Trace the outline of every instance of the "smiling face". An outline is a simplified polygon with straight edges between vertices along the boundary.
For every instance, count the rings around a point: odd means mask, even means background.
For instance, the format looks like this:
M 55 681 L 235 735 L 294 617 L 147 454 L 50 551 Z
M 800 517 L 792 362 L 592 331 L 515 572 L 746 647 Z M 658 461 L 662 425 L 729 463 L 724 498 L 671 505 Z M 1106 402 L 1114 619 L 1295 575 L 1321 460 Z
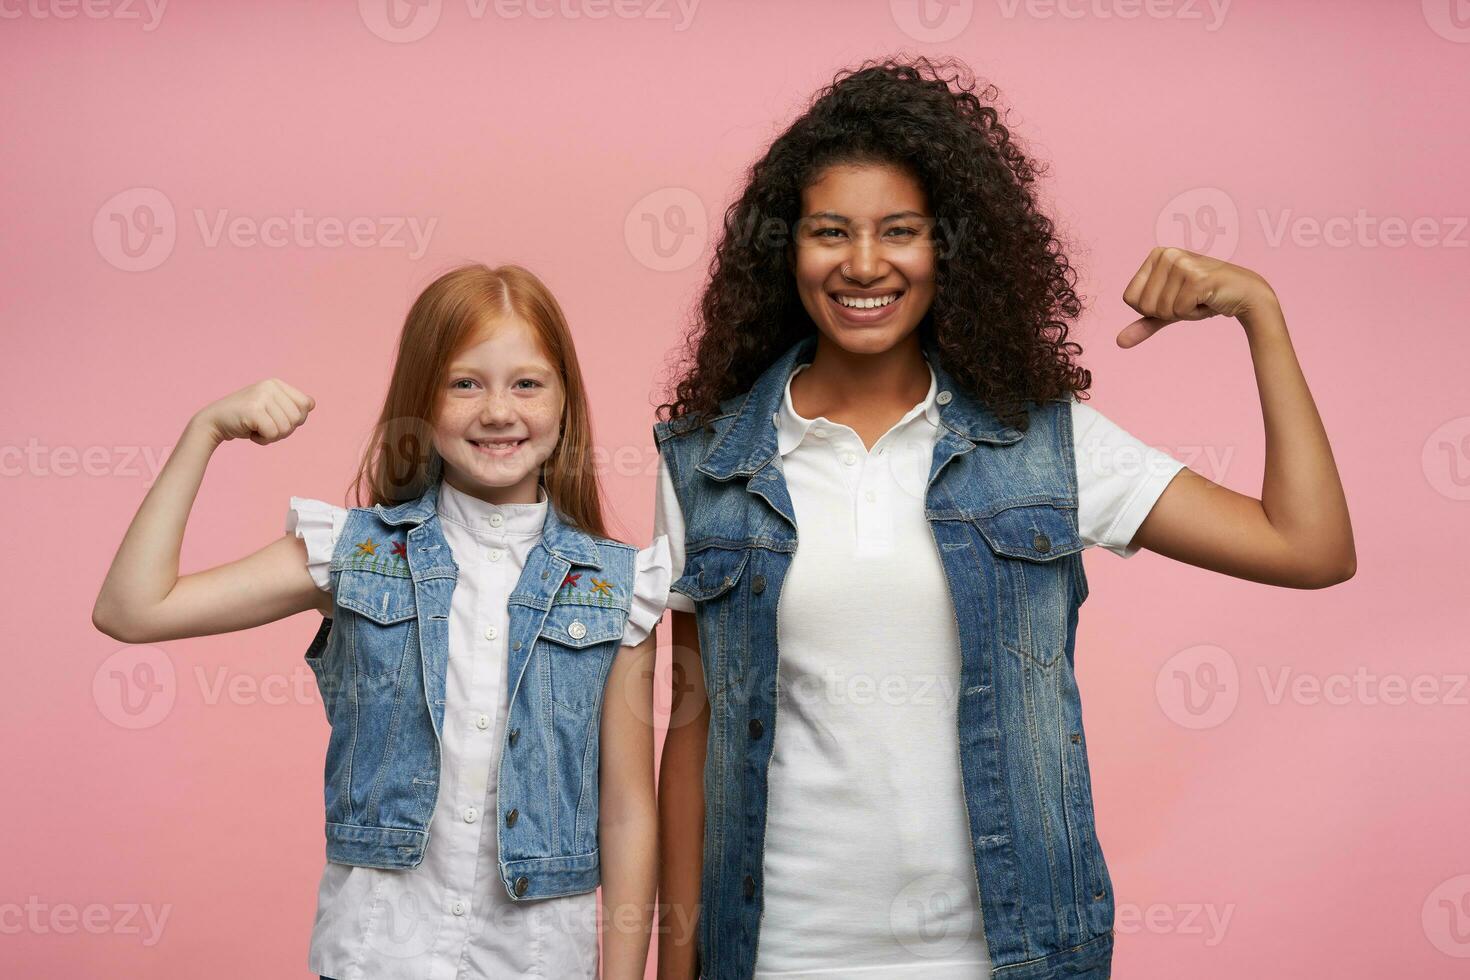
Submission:
M 885 164 L 853 164 L 828 167 L 802 192 L 802 217 L 796 237 L 792 268 L 801 301 L 820 333 L 848 352 L 874 354 L 889 350 L 916 328 L 932 304 L 935 293 L 935 239 L 927 199 L 918 182 L 906 170 Z
M 449 370 L 439 394 L 438 417 L 434 429 L 434 446 L 444 462 L 444 477 L 454 488 L 496 504 L 537 502 L 541 467 L 557 447 L 565 394 L 558 370 L 546 356 L 532 327 L 514 315 L 483 325 L 451 360 Z

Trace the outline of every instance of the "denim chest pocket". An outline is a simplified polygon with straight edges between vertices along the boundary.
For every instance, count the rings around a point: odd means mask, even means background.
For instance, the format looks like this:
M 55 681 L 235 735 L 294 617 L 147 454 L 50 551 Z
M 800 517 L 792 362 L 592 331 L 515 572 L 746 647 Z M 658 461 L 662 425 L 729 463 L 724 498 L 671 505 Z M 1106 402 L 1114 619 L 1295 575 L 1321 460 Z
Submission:
M 733 589 L 740 579 L 750 556 L 750 548 L 733 548 L 707 547 L 687 556 L 682 575 L 671 585 L 671 589 L 687 596 L 695 602 L 703 602 L 718 598 Z
M 707 702 L 717 707 L 734 685 L 742 684 L 749 657 L 749 639 L 744 617 L 738 615 L 740 588 L 753 598 L 766 592 L 765 576 L 750 575 L 752 548 L 711 546 L 692 552 L 686 558 L 682 576 L 671 585 L 671 590 L 685 595 L 695 602 L 699 621 L 700 654 Z M 741 585 L 748 578 L 750 585 Z
M 1075 567 L 1085 546 L 1076 526 L 1075 507 L 1045 502 L 1012 506 L 972 519 L 975 527 L 993 554 L 1000 633 L 1004 647 L 1040 665 L 1049 666 L 1064 652 L 1075 584 L 1082 580 Z
M 560 706 L 578 712 L 589 711 L 600 703 L 613 657 L 624 633 L 626 611 L 620 608 L 556 602 L 548 612 L 537 641 L 549 668 L 551 699 Z
M 396 675 L 400 671 L 404 658 L 418 638 L 417 605 L 412 579 L 402 576 L 360 569 L 347 568 L 337 573 L 334 585 L 334 601 L 337 608 L 351 612 L 351 649 L 359 676 L 374 678 Z

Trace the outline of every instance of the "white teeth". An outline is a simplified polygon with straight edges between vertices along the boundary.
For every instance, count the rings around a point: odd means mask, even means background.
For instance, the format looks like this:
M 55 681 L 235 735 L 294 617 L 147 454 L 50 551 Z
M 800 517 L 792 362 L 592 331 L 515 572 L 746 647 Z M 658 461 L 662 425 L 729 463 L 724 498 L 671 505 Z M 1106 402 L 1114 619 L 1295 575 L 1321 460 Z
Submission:
M 838 303 L 847 307 L 859 309 L 869 309 L 882 307 L 890 304 L 898 298 L 899 293 L 894 293 L 879 297 L 862 297 L 836 296 Z

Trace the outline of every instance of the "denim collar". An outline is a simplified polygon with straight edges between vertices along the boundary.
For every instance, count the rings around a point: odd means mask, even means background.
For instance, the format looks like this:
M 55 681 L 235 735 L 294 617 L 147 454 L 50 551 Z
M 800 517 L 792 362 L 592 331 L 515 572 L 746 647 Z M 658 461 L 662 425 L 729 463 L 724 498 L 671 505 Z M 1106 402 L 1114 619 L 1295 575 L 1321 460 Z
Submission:
M 734 411 L 735 419 L 715 442 L 696 469 L 715 479 L 724 480 L 737 476 L 752 476 L 775 457 L 778 449 L 776 419 L 792 371 L 798 363 L 810 363 L 815 353 L 816 335 L 812 334 L 796 343 L 761 375 Z M 1020 440 L 1024 435 L 1019 429 L 1004 424 L 987 408 L 957 385 L 939 363 L 938 351 L 926 339 L 924 343 L 925 355 L 933 372 L 940 425 L 971 441 L 1006 445 Z
M 540 544 L 553 554 L 573 564 L 601 568 L 600 552 L 592 537 L 569 522 L 552 501 L 548 499 Z M 441 483 L 435 480 L 419 498 L 389 507 L 379 504 L 372 508 L 385 523 L 394 525 L 407 524 L 420 525 L 431 517 L 437 520 L 437 504 Z

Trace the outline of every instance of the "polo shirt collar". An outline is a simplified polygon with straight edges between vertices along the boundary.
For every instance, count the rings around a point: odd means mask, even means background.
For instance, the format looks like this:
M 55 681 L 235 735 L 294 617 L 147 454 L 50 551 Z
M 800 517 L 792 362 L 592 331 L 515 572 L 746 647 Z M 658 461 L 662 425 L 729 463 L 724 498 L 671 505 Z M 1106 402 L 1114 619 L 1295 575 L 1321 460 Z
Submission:
M 837 426 L 823 417 L 808 419 L 800 416 L 794 408 L 791 396 L 791 382 L 797 374 L 810 366 L 810 362 L 796 364 L 787 379 L 781 405 L 775 417 L 778 455 L 785 457 L 800 444 L 814 426 Z M 926 349 L 924 355 L 930 378 L 930 383 L 926 396 L 912 407 L 892 428 L 896 430 L 923 415 L 927 422 L 937 428 L 940 420 L 936 399 L 938 388 L 937 379 Z

